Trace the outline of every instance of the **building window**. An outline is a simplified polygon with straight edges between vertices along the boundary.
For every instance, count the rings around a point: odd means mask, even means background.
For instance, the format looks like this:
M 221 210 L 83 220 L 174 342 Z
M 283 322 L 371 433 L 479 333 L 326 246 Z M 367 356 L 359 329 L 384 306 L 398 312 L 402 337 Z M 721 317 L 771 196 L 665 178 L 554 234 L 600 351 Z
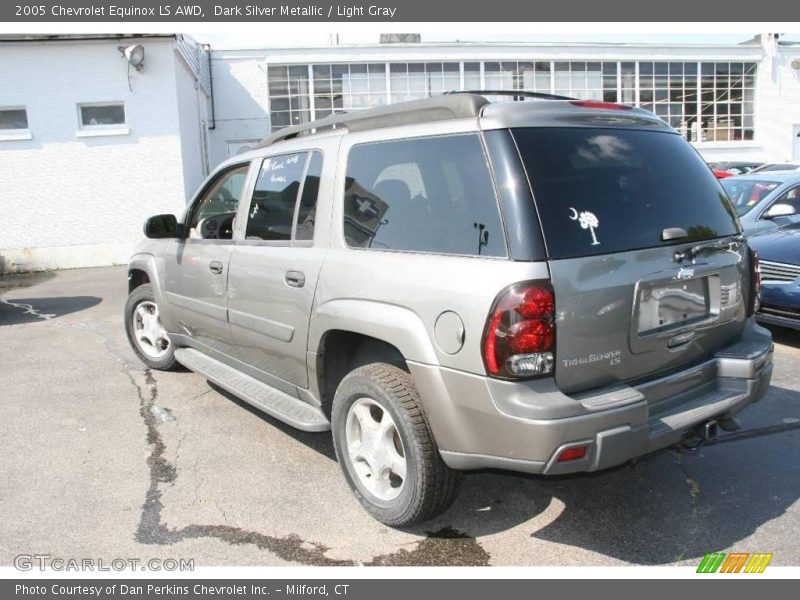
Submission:
M 290 66 L 268 66 L 268 82 L 270 93 L 270 104 L 271 122 L 273 130 L 292 125 L 297 125 L 311 120 L 310 113 L 309 73 L 307 65 L 294 65 Z
M 391 99 L 392 103 L 424 98 L 430 96 L 453 90 L 461 90 L 460 62 L 437 62 L 435 63 L 390 63 L 390 75 Z
M 697 130 L 698 111 L 697 62 L 639 62 L 639 106 L 656 114 L 686 137 L 692 138 L 687 133 Z
M 20 140 L 29 139 L 32 137 L 28 128 L 28 121 L 26 108 L 18 106 L 16 107 L 0 107 L 0 141 Z
M 617 76 L 618 64 L 614 62 L 559 61 L 554 63 L 554 94 L 593 100 L 617 101 L 618 95 L 618 83 Z
M 113 135 L 129 133 L 127 126 L 124 103 L 120 102 L 113 103 L 87 103 L 78 105 L 79 130 L 77 136 Z
M 283 65 L 269 66 L 269 95 L 273 130 L 346 111 L 422 98 L 452 90 L 520 90 L 631 104 L 654 112 L 692 142 L 728 142 L 754 140 L 754 109 L 757 63 L 692 61 L 540 61 L 493 61 L 406 63 Z M 490 100 L 508 100 L 507 96 Z
M 754 139 L 754 105 L 757 65 L 753 63 L 724 62 L 702 63 L 700 82 L 701 92 L 700 137 L 699 141 L 737 141 Z
M 481 63 L 477 62 L 463 62 L 464 78 L 464 90 L 478 90 L 482 89 L 481 76 Z
M 314 65 L 312 69 L 313 80 L 315 119 L 323 118 L 344 110 L 352 110 L 387 104 L 385 64 L 374 64 Z

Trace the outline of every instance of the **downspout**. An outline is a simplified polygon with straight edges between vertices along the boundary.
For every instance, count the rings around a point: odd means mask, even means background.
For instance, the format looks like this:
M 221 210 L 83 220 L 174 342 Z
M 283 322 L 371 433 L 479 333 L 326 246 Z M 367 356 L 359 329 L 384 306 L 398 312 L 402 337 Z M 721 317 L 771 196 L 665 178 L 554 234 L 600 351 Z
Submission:
M 209 130 L 214 130 L 216 126 L 215 110 L 214 93 L 213 78 L 211 56 L 211 48 L 210 44 L 205 44 L 204 46 L 207 52 L 207 65 L 209 73 L 209 89 L 210 97 L 211 119 L 211 123 L 208 127 Z

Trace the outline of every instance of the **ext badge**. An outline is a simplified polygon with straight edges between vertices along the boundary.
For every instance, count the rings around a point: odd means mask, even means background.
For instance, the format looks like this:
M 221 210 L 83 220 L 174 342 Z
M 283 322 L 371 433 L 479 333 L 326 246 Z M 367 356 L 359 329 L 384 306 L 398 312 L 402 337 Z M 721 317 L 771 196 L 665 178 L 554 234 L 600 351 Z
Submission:
M 582 229 L 587 229 L 590 231 L 592 238 L 592 245 L 599 245 L 600 243 L 597 239 L 595 229 L 599 227 L 599 219 L 591 212 L 587 211 L 583 211 L 579 213 L 576 209 L 571 207 L 569 210 L 571 211 L 570 219 L 574 221 L 578 221 Z

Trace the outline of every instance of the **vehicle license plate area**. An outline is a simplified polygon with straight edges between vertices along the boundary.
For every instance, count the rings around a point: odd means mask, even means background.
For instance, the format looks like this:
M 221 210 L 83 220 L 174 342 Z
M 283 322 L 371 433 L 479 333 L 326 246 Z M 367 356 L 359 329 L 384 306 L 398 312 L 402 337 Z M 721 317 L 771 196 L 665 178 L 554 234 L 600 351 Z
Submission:
M 641 287 L 638 302 L 638 332 L 641 336 L 675 329 L 707 319 L 710 315 L 709 286 L 708 277 L 680 280 Z

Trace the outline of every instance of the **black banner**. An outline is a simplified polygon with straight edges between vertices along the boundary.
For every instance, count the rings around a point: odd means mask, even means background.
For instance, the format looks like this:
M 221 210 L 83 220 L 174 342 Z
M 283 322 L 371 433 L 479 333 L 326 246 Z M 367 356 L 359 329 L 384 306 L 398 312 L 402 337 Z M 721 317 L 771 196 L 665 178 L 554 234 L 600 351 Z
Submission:
M 479 2 L 475 0 L 354 0 L 343 2 L 304 0 L 188 0 L 184 2 L 148 0 L 13 0 L 0 4 L 0 20 L 14 22 L 331 22 L 521 22 L 626 22 L 662 20 L 673 22 L 708 22 L 741 21 L 745 16 L 763 21 L 789 22 L 795 19 L 800 11 L 784 0 L 761 0 L 756 7 L 751 3 L 740 0 L 707 0 L 700 2 L 689 0 L 675 0 L 657 7 L 654 3 L 637 0 L 604 0 L 600 2 L 569 2 L 498 0 Z

